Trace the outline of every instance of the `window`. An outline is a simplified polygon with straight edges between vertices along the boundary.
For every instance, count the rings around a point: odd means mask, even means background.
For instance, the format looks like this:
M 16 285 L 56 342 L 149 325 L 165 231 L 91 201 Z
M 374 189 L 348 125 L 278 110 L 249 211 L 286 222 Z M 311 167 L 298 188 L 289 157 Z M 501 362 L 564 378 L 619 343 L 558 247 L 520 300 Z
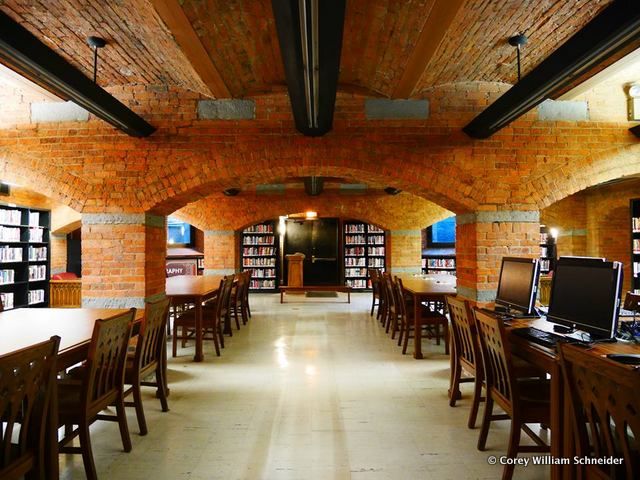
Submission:
M 167 224 L 167 243 L 171 246 L 190 246 L 192 243 L 192 236 L 191 234 L 192 226 L 175 218 L 169 217 Z
M 455 233 L 456 225 L 455 216 L 454 216 L 438 222 L 427 228 L 427 247 L 451 247 L 455 246 Z

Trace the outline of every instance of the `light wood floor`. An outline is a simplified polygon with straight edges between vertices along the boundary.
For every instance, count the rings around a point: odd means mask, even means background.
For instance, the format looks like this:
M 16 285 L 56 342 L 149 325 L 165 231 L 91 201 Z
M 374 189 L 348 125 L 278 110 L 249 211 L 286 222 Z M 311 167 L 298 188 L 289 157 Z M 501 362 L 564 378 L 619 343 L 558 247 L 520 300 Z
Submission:
M 123 453 L 116 423 L 97 422 L 91 430 L 99 478 L 152 480 L 169 479 L 302 479 L 334 480 L 423 479 L 493 479 L 501 477 L 502 467 L 487 465 L 488 455 L 502 455 L 506 452 L 508 421 L 491 428 L 486 453 L 475 450 L 478 431 L 466 429 L 471 385 L 463 386 L 464 397 L 456 408 L 449 408 L 447 398 L 449 362 L 442 346 L 425 345 L 425 360 L 417 361 L 401 352 L 369 314 L 370 294 L 353 294 L 351 306 L 333 299 L 288 298 L 293 302 L 280 305 L 278 295 L 252 295 L 253 320 L 228 340 L 221 358 L 214 356 L 211 343 L 206 345 L 207 360 L 200 364 L 192 363 L 193 348 L 179 349 L 177 358 L 169 360 L 170 412 L 163 414 L 151 388 L 146 392 L 145 403 L 149 435 L 140 437 L 132 408 L 128 416 L 133 445 L 132 453 Z M 81 456 L 60 456 L 62 478 L 84 478 Z M 516 467 L 515 479 L 548 479 L 548 466 Z

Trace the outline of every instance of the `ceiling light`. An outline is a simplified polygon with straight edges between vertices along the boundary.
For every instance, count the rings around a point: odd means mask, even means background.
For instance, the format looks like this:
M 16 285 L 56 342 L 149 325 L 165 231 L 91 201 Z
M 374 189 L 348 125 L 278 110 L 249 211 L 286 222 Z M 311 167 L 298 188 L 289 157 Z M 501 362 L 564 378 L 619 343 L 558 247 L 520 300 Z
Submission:
M 94 83 L 97 83 L 97 76 L 98 54 L 98 50 L 106 46 L 106 41 L 99 37 L 95 36 L 91 36 L 87 38 L 87 43 L 93 48 L 94 52 L 94 72 L 93 79 Z
M 508 43 L 512 46 L 516 47 L 517 51 L 517 69 L 518 81 L 520 81 L 521 75 L 521 55 L 520 57 L 521 46 L 523 46 L 528 42 L 528 38 L 522 33 L 520 33 L 514 36 L 513 36 L 508 39 Z
M 316 219 L 318 215 L 317 212 L 313 211 L 307 211 L 305 214 L 306 219 L 311 220 Z

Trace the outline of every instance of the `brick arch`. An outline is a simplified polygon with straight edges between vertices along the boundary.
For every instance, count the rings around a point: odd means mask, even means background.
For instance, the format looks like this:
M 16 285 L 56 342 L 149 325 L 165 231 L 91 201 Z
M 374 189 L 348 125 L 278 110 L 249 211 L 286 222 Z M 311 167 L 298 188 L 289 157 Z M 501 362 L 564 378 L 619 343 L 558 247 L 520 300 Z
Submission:
M 616 148 L 590 157 L 578 168 L 572 168 L 569 164 L 570 160 L 567 160 L 566 164 L 551 171 L 545 175 L 523 185 L 523 191 L 533 192 L 532 197 L 536 205 L 541 209 L 582 190 L 615 179 L 640 173 L 640 142 L 632 145 Z
M 366 141 L 355 139 L 347 143 L 321 139 L 314 141 L 304 138 L 299 143 L 288 141 L 277 141 L 267 144 L 237 146 L 212 150 L 206 159 L 187 154 L 164 166 L 168 171 L 148 186 L 143 196 L 149 211 L 165 215 L 177 210 L 190 203 L 206 197 L 225 188 L 270 183 L 286 177 L 318 175 L 343 177 L 358 182 L 382 185 L 389 185 L 423 198 L 456 213 L 465 213 L 476 209 L 483 192 L 471 188 L 474 180 L 472 174 L 450 161 L 445 161 L 438 155 L 427 155 L 422 148 L 415 152 L 406 147 L 377 145 L 374 150 Z
M 45 158 L 36 158 L 25 154 L 0 150 L 0 178 L 5 180 L 28 188 L 55 200 L 79 212 L 83 210 L 86 202 L 82 197 L 82 193 L 87 191 L 87 185 L 82 179 L 73 175 L 64 168 L 52 166 Z
M 311 197 L 300 191 L 293 191 L 282 194 L 241 194 L 236 197 L 226 197 L 219 193 L 213 194 L 206 198 L 190 204 L 175 212 L 175 215 L 202 230 L 238 230 L 247 226 L 284 215 L 312 210 L 318 212 L 321 217 L 356 218 L 379 226 L 388 230 L 418 230 L 449 216 L 451 212 L 421 197 L 404 192 L 395 196 L 390 196 L 383 193 L 361 194 L 343 194 L 333 191 L 328 191 L 318 196 Z

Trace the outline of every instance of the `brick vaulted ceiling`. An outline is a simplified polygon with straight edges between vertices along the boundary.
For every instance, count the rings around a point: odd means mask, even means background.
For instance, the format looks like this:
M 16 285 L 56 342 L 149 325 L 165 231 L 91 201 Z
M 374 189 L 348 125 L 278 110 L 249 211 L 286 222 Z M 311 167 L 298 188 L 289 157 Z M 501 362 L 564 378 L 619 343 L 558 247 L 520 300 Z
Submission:
M 286 91 L 285 79 L 270 0 L 0 0 L 0 8 L 72 63 L 90 75 L 92 70 L 92 55 L 85 39 L 92 34 L 106 38 L 110 45 L 103 51 L 98 78 L 101 85 L 149 84 L 183 88 L 209 96 L 216 96 L 194 68 L 194 57 L 183 49 L 154 6 L 160 3 L 181 9 L 186 23 L 204 51 L 232 97 L 246 97 L 274 91 Z M 516 74 L 514 50 L 505 42 L 508 37 L 520 31 L 531 38 L 523 53 L 523 72 L 530 70 L 613 0 L 374 0 L 348 0 L 347 4 L 339 89 L 384 97 L 398 97 L 398 87 L 406 70 L 423 60 L 414 51 L 425 40 L 435 42 L 430 60 L 410 84 L 411 96 L 417 96 L 436 85 L 448 83 L 478 81 L 514 83 Z M 442 25 L 428 19 L 432 13 L 448 9 L 447 4 L 460 4 L 439 35 L 436 28 Z

